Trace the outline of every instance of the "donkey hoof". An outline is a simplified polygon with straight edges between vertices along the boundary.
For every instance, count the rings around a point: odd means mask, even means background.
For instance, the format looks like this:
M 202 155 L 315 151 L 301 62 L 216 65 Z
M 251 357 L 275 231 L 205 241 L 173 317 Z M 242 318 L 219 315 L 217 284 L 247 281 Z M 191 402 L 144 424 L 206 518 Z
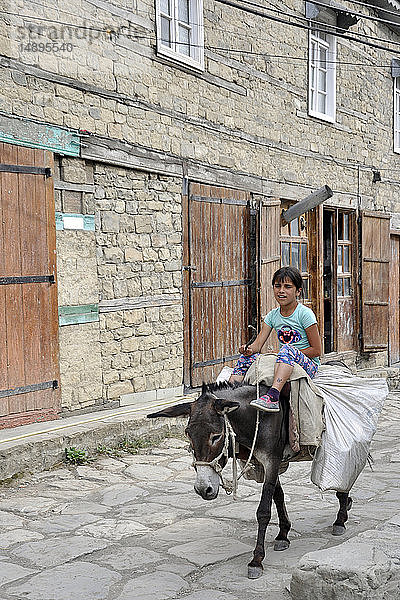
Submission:
M 260 566 L 248 566 L 248 578 L 251 579 L 256 579 L 262 576 L 263 572 L 263 568 Z
M 340 536 L 344 534 L 346 530 L 345 526 L 341 525 L 333 525 L 332 528 L 332 535 L 335 536 Z
M 287 540 L 275 540 L 274 547 L 274 551 L 283 551 L 289 548 L 290 544 L 291 543 Z

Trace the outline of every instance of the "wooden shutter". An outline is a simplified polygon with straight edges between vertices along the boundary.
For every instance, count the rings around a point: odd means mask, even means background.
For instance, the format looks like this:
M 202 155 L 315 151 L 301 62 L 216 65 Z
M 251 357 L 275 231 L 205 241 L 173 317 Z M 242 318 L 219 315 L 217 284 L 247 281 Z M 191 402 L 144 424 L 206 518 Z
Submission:
M 252 260 L 252 246 L 250 204 L 251 196 L 248 192 L 213 186 L 190 183 L 189 192 L 189 231 L 188 235 L 189 247 L 184 255 L 190 262 L 184 266 L 189 287 L 190 333 L 190 382 L 193 387 L 201 385 L 202 381 L 214 381 L 224 365 L 234 365 L 239 355 L 238 348 L 249 336 L 248 324 L 252 322 L 252 289 L 255 285 L 254 264 Z
M 58 326 L 55 251 L 55 226 L 52 155 L 49 151 L 31 149 L 0 143 L 0 428 L 20 425 L 40 420 L 55 419 L 60 408 L 58 349 Z
M 361 299 L 362 321 L 362 350 L 369 351 L 387 350 L 388 345 L 388 317 L 390 248 L 390 217 L 382 213 L 365 211 L 361 214 Z
M 260 210 L 260 228 L 259 261 L 260 283 L 260 312 L 262 320 L 270 310 L 276 307 L 276 303 L 273 292 L 272 285 L 272 278 L 275 271 L 280 268 L 281 257 L 280 254 L 280 243 L 279 239 L 280 231 L 280 222 L 281 204 L 279 199 L 265 199 L 261 201 Z M 272 333 L 270 338 L 264 347 L 263 352 L 272 351 L 277 351 L 279 346 L 275 335 Z

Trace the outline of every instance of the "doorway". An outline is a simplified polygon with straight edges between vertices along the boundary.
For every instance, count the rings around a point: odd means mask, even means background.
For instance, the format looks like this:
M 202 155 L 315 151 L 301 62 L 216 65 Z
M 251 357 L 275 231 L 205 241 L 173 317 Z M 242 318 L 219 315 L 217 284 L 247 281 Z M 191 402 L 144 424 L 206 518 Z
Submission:
M 389 365 L 400 363 L 400 261 L 400 234 L 390 236 L 391 244 L 391 250 L 390 273 L 389 277 L 390 281 L 389 306 Z
M 323 305 L 324 315 L 324 353 L 349 351 L 357 348 L 357 329 L 355 289 L 355 267 L 357 263 L 356 246 L 356 221 L 354 211 L 338 209 L 323 209 L 323 289 L 324 301 Z
M 251 210 L 251 194 L 243 191 L 194 183 L 190 183 L 187 201 L 184 279 L 185 313 L 185 354 L 184 385 L 194 388 L 199 386 L 204 382 L 214 381 L 225 364 L 232 367 L 239 356 L 239 346 L 251 336 L 247 325 L 257 325 L 256 252 L 256 211 Z

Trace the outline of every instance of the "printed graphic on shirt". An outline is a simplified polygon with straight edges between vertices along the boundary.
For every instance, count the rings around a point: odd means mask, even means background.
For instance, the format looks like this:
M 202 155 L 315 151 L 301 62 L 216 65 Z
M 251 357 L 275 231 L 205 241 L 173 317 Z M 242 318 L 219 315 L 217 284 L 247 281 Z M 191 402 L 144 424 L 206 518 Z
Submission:
M 277 335 L 280 342 L 284 344 L 293 343 L 297 342 L 301 340 L 301 335 L 299 331 L 293 329 L 289 326 L 285 325 L 287 326 L 282 326 L 282 328 L 277 330 Z

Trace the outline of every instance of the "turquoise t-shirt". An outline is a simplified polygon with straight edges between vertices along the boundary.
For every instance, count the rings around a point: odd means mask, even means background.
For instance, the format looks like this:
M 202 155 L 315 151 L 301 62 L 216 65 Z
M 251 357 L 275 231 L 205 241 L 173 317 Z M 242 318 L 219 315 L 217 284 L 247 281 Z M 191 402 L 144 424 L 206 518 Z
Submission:
M 307 336 L 306 329 L 317 322 L 315 315 L 311 309 L 298 302 L 297 307 L 291 315 L 287 317 L 281 315 L 280 307 L 272 310 L 264 317 L 264 322 L 276 331 L 279 341 L 280 347 L 284 344 L 290 344 L 299 349 L 304 349 L 310 346 Z M 321 365 L 318 357 L 311 358 L 316 364 Z

